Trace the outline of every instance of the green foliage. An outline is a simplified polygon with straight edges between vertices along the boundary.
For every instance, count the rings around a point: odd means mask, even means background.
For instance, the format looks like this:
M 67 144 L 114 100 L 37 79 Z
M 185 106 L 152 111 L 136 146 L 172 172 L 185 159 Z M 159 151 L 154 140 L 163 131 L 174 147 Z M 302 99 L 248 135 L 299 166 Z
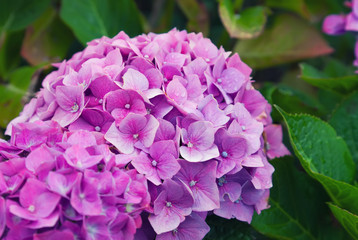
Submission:
M 247 64 L 256 69 L 269 67 L 285 63 L 318 56 L 328 54 L 332 52 L 332 49 L 330 48 L 317 30 L 305 21 L 299 18 L 286 14 L 275 16 L 275 20 L 272 26 L 264 31 L 258 38 L 240 41 L 234 48 L 236 52 L 239 52 L 241 57 Z
M 356 171 L 358 171 L 358 144 L 357 146 L 358 138 L 358 108 L 357 110 L 358 102 L 358 93 L 355 92 L 344 100 L 333 113 L 331 118 L 329 122 L 336 130 L 338 135 L 342 137 L 346 142 L 349 148 L 355 162 L 356 167 Z
M 327 228 L 332 222 L 329 216 L 329 210 L 324 203 L 326 196 L 315 182 L 305 174 L 297 169 L 294 164 L 294 159 L 291 157 L 276 159 L 271 162 L 275 168 L 275 173 L 273 177 L 273 187 L 270 193 L 270 208 L 255 216 L 252 223 L 255 229 L 262 233 L 275 239 L 342 239 L 344 233 L 337 227 L 330 229 L 328 236 Z
M 231 37 L 247 39 L 248 38 L 252 38 L 258 36 L 262 31 L 266 22 L 267 18 L 267 13 L 268 11 L 266 7 L 260 6 L 251 7 L 244 10 L 237 14 L 235 12 L 234 6 L 231 0 L 219 0 L 219 13 L 222 21 L 224 25 L 229 33 Z
M 348 147 L 342 138 L 337 137 L 336 133 L 332 127 L 323 121 L 311 116 L 305 115 L 293 115 L 285 113 L 283 110 L 278 108 L 284 119 L 288 128 L 291 144 L 304 169 L 307 173 L 320 182 L 334 202 L 339 206 L 358 214 L 358 188 L 349 184 L 354 180 L 355 165 L 351 157 Z
M 358 87 L 358 75 L 353 74 L 346 76 L 339 76 L 331 74 L 332 75 L 322 72 L 311 66 L 304 63 L 300 65 L 302 72 L 302 79 L 314 86 L 327 90 L 342 94 L 348 93 L 353 89 Z M 336 70 L 338 68 L 332 68 Z
M 15 31 L 24 29 L 28 25 L 41 15 L 45 10 L 50 3 L 50 0 L 10 0 L 12 1 L 6 0 L 0 0 L 0 36 L 6 31 Z
M 70 26 L 77 38 L 84 44 L 96 38 L 103 36 L 113 37 L 121 30 L 125 31 L 128 35 L 132 36 L 140 34 L 143 30 L 140 14 L 136 6 L 134 1 L 130 0 L 75 0 L 77 1 L 69 0 L 62 0 L 61 17 L 66 24 Z
M 0 113 L 1 111 L 0 120 L 0 127 L 5 128 L 7 124 L 10 120 L 14 118 L 18 115 L 22 108 L 22 98 L 28 94 L 27 90 L 30 85 L 32 78 L 37 69 L 36 67 L 23 67 L 19 68 L 10 74 L 7 80 L 9 82 L 5 85 L 0 85 L 0 97 L 1 95 L 0 104 Z
M 358 239 L 358 216 L 336 206 L 332 204 L 329 204 L 329 206 L 332 211 L 334 215 L 342 225 L 347 231 L 354 239 Z

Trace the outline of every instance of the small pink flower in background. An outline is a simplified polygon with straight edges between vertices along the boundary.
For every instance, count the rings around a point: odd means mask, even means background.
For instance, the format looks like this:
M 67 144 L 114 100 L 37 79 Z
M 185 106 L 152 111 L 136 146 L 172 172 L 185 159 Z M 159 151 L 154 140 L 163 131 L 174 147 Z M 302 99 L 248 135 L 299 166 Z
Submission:
M 174 29 L 167 33 L 142 35 L 131 39 L 123 32 L 112 38 L 104 37 L 91 41 L 83 51 L 75 54 L 72 58 L 55 65 L 58 69 L 47 76 L 39 93 L 8 126 L 6 133 L 11 137 L 9 141 L 0 140 L 0 236 L 10 239 L 102 239 L 201 239 L 210 231 L 205 219 L 209 212 L 225 218 L 235 218 L 241 221 L 250 222 L 255 210 L 258 214 L 266 208 L 274 170 L 267 159 L 282 156 L 289 153 L 282 143 L 282 131 L 280 126 L 272 124 L 270 105 L 252 85 L 251 70 L 240 58 L 238 54 L 232 55 L 199 34 Z

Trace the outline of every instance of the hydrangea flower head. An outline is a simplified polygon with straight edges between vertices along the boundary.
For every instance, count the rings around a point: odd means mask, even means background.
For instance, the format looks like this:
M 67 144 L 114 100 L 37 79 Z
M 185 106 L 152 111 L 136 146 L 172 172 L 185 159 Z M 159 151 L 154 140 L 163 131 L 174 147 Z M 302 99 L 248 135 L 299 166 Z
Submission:
M 266 208 L 269 190 L 272 186 L 271 176 L 274 170 L 267 159 L 289 154 L 282 142 L 282 131 L 280 126 L 272 124 L 270 116 L 271 107 L 259 92 L 252 87 L 251 70 L 238 56 L 215 46 L 210 40 L 198 34 L 174 29 L 168 33 L 158 34 L 151 33 L 130 38 L 123 32 L 112 38 L 104 37 L 91 41 L 83 51 L 77 53 L 70 59 L 54 65 L 58 70 L 52 72 L 44 79 L 41 90 L 24 108 L 23 112 L 8 125 L 6 132 L 10 137 L 9 141 L 0 140 L 0 237 L 6 239 L 22 238 L 45 239 L 154 239 L 201 239 L 210 231 L 205 219 L 208 214 L 250 222 L 254 211 L 259 213 Z

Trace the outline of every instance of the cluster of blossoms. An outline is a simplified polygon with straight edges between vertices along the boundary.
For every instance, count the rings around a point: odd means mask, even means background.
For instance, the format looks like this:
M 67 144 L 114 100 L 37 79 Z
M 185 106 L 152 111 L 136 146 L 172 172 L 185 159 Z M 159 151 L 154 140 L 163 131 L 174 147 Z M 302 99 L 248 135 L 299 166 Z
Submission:
M 123 31 L 112 39 L 105 37 L 91 41 L 83 51 L 75 54 L 70 60 L 57 64 L 58 70 L 51 73 L 44 79 L 41 91 L 8 126 L 6 133 L 11 137 L 9 141 L 0 140 L 0 235 L 5 239 L 159 239 L 201 239 L 210 231 L 205 219 L 208 214 L 250 222 L 254 211 L 258 213 L 268 207 L 267 202 L 272 183 L 271 176 L 274 170 L 266 159 L 290 154 L 282 143 L 282 131 L 280 126 L 272 124 L 270 116 L 271 107 L 259 92 L 253 88 L 250 78 L 251 69 L 241 61 L 237 54 L 231 55 L 201 35 L 173 29 L 170 33 L 141 35 L 130 39 Z
M 352 9 L 352 10 L 353 11 L 348 14 L 330 15 L 326 17 L 323 23 L 323 30 L 326 34 L 333 35 L 338 35 L 343 34 L 348 31 L 357 32 L 358 32 L 358 0 L 353 0 L 345 3 L 346 6 Z M 355 56 L 356 60 L 353 62 L 354 66 L 358 67 L 358 41 L 357 39 L 355 46 Z

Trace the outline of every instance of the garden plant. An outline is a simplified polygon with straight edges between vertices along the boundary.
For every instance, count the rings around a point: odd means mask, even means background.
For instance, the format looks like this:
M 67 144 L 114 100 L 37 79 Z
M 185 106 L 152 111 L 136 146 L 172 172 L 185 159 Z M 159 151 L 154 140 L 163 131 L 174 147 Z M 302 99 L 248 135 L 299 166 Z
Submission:
M 0 0 L 0 239 L 136 239 L 140 240 L 193 239 L 358 239 L 358 92 L 358 41 L 354 38 L 358 28 L 358 1 L 324 0 L 166 0 Z

